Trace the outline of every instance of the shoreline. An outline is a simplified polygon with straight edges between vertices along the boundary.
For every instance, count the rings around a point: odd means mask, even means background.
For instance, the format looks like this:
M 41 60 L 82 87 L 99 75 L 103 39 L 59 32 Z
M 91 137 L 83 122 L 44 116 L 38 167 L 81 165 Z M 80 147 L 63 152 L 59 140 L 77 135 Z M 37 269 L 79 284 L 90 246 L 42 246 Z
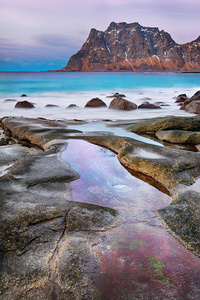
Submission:
M 184 144 L 182 139 L 190 130 L 191 136 L 190 146 L 194 146 L 196 139 L 192 134 L 198 134 L 199 144 L 196 149 L 200 151 L 200 117 L 172 117 L 155 118 L 126 121 L 102 122 L 105 126 L 94 132 L 82 127 L 84 123 L 77 121 L 70 122 L 50 120 L 42 118 L 4 117 L 0 121 L 1 126 L 8 141 L 7 145 L 0 146 L 1 161 L 1 190 L 0 199 L 2 207 L 1 212 L 1 250 L 3 254 L 0 285 L 2 297 L 8 300 L 34 298 L 39 294 L 41 299 L 52 299 L 52 294 L 59 299 L 73 299 L 77 299 L 78 295 L 92 295 L 90 299 L 101 300 L 100 293 L 112 294 L 120 288 L 125 296 L 136 292 L 145 299 L 151 295 L 165 299 L 169 294 L 176 298 L 190 294 L 194 297 L 199 297 L 198 279 L 200 274 L 200 257 L 198 236 L 200 191 L 198 183 L 200 179 L 200 154 L 188 148 L 188 136 Z M 170 132 L 175 135 L 175 142 L 170 146 L 168 142 L 158 138 L 161 131 Z M 154 188 L 170 195 L 171 200 L 156 196 Z M 135 186 L 126 175 L 126 171 L 135 176 Z M 144 136 L 149 140 L 135 139 L 134 135 Z M 115 279 L 114 283 L 106 285 L 110 277 Z M 145 287 L 141 290 L 141 280 L 145 280 Z M 100 170 L 103 176 L 98 184 Z M 177 144 L 178 138 L 182 141 L 182 146 Z M 118 162 L 114 170 L 113 159 Z M 90 169 L 98 173 L 91 175 Z M 187 283 L 183 290 L 182 281 Z M 125 174 L 120 176 L 123 167 Z M 141 187 L 144 194 L 138 193 Z M 139 280 L 138 286 L 132 285 Z M 129 288 L 122 289 L 127 283 Z M 146 185 L 144 189 L 140 179 Z M 129 196 L 130 204 L 126 203 Z M 122 132 L 128 132 L 127 137 Z M 159 143 L 153 144 L 156 139 Z

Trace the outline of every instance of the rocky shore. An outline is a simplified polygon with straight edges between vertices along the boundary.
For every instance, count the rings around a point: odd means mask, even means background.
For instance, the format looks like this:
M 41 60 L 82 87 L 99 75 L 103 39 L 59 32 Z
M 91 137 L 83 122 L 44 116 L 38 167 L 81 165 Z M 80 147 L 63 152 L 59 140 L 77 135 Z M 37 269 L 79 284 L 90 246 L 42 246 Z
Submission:
M 1 205 L 0 243 L 1 267 L 0 299 L 41 299 L 155 299 L 159 297 L 163 299 L 198 299 L 200 295 L 199 279 L 200 273 L 200 221 L 199 217 L 200 213 L 200 116 L 190 117 L 167 117 L 126 121 L 102 121 L 109 129 L 105 132 L 83 132 L 77 129 L 77 125 L 85 123 L 81 121 L 57 121 L 40 118 L 34 119 L 19 117 L 5 117 L 0 120 L 3 141 L 0 149 L 1 191 L 0 195 Z M 86 141 L 99 147 L 107 148 L 117 155 L 119 161 L 130 173 L 171 196 L 171 204 L 155 211 L 146 208 L 136 209 L 108 207 L 74 201 L 72 183 L 79 180 L 80 174 L 61 158 L 61 154 L 71 139 Z M 114 135 L 108 130 L 112 127 L 123 129 L 149 138 L 149 144 L 132 138 Z M 160 146 L 151 143 L 151 139 L 159 142 Z M 93 156 L 94 161 L 98 165 L 98 158 Z

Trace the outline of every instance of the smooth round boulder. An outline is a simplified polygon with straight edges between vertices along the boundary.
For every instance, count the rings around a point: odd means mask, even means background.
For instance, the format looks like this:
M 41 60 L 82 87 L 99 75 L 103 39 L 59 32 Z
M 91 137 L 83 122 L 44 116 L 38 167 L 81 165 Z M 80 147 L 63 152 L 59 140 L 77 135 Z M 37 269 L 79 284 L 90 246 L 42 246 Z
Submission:
M 161 109 L 161 107 L 160 106 L 156 104 L 152 104 L 148 102 L 145 102 L 138 106 L 138 109 Z
M 137 105 L 134 103 L 130 101 L 124 99 L 120 97 L 116 97 L 118 98 L 114 98 L 111 102 L 109 106 L 109 109 L 124 110 L 128 111 L 137 109 Z
M 105 102 L 104 102 L 100 99 L 97 97 L 98 98 L 94 98 L 87 102 L 85 106 L 86 107 L 92 108 L 97 107 L 105 107 L 107 106 Z
M 78 107 L 76 104 L 71 104 L 66 108 L 73 108 Z
M 47 108 L 53 108 L 58 107 L 60 106 L 52 104 L 48 104 L 44 107 Z
M 7 99 L 2 102 L 16 102 L 16 100 L 14 99 Z
M 18 108 L 31 109 L 36 107 L 31 103 L 25 100 L 26 101 L 20 101 L 16 103 L 15 108 Z
M 200 100 L 200 91 L 198 91 L 190 98 L 192 101 L 196 100 L 194 101 L 199 100 Z
M 200 100 L 196 100 L 198 101 L 193 101 L 188 104 L 185 108 L 185 111 L 190 112 L 188 113 L 200 114 Z
M 127 96 L 124 94 L 119 94 L 118 92 L 110 96 L 105 97 L 108 98 L 114 98 L 119 97 L 123 98 Z
M 182 110 L 186 110 L 186 106 L 188 106 L 191 102 L 200 100 L 200 91 L 198 91 L 190 98 L 189 98 L 184 102 L 180 108 Z M 189 110 L 191 106 L 192 108 L 193 106 L 192 104 L 190 107 L 189 105 Z M 187 109 L 187 111 L 192 113 L 194 111 L 188 111 Z
M 186 94 L 181 94 L 177 96 L 176 99 L 175 103 L 180 103 L 185 102 L 188 98 Z
M 21 97 L 27 97 L 27 95 L 26 94 L 22 94 Z

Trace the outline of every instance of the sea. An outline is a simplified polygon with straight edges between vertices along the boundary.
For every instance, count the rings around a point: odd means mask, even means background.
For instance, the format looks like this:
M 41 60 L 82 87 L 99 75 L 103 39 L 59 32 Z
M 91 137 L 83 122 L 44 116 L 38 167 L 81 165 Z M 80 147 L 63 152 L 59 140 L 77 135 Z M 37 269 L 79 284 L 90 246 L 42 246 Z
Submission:
M 71 120 L 76 119 L 90 121 L 136 119 L 156 117 L 171 115 L 180 116 L 190 116 L 192 115 L 180 109 L 180 106 L 175 102 L 175 98 L 180 94 L 185 93 L 189 98 L 200 89 L 200 73 L 162 72 L 62 72 L 0 72 L 0 118 L 7 116 L 21 116 L 34 118 L 41 117 L 56 120 Z M 110 96 L 117 92 L 125 95 L 127 100 L 131 101 L 139 105 L 145 101 L 152 103 L 161 102 L 161 109 L 139 109 L 131 111 L 122 111 L 109 109 L 108 107 L 112 99 Z M 85 108 L 86 103 L 91 99 L 97 97 L 101 99 L 108 105 L 104 108 Z M 35 109 L 16 109 L 15 107 L 16 101 L 24 101 L 24 99 L 34 104 Z M 57 105 L 57 107 L 46 107 L 47 104 Z M 68 108 L 69 104 L 75 104 L 77 107 Z M 21 94 L 26 94 L 27 96 L 22 99 Z M 4 101 L 10 99 L 15 101 Z

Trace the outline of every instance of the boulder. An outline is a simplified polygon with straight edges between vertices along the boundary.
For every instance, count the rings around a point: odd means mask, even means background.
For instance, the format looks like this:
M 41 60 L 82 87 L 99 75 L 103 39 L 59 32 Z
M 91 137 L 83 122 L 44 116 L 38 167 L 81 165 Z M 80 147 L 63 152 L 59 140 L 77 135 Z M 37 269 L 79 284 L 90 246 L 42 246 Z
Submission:
M 52 104 L 48 104 L 44 107 L 49 108 L 53 108 L 58 107 L 60 106 Z
M 120 97 L 115 97 L 117 98 L 114 98 L 111 102 L 109 106 L 109 109 L 113 109 L 124 110 L 128 111 L 137 109 L 137 105 L 134 103 L 130 101 L 124 99 Z
M 185 102 L 188 98 L 186 94 L 181 94 L 177 96 L 176 99 L 175 103 L 180 103 Z
M 200 114 L 200 100 L 196 100 L 191 101 L 188 105 L 186 105 L 185 109 L 186 111 L 191 113 Z
M 195 100 L 200 100 L 200 91 L 198 91 L 190 98 L 193 102 L 193 100 L 197 101 Z
M 7 99 L 2 102 L 16 102 L 16 100 L 14 99 Z
M 156 104 L 152 104 L 148 102 L 145 102 L 138 106 L 138 109 L 161 109 L 161 107 L 160 106 Z
M 185 110 L 187 105 L 189 104 L 193 101 L 197 101 L 200 100 L 200 91 L 198 91 L 190 98 L 189 98 L 186 100 L 184 102 L 180 108 L 181 110 Z M 191 111 L 187 111 L 190 112 L 192 112 L 193 114 L 192 108 Z
M 148 101 L 153 100 L 151 98 L 147 97 L 144 97 L 142 98 L 139 99 L 143 101 Z
M 104 102 L 100 99 L 97 97 L 98 98 L 94 98 L 87 102 L 85 106 L 86 107 L 92 108 L 95 107 L 105 107 L 107 106 L 105 102 Z
M 113 98 L 119 97 L 123 98 L 127 96 L 123 94 L 119 94 L 118 92 L 110 96 L 105 97 L 108 98 Z
M 21 97 L 27 97 L 27 95 L 26 94 L 22 94 Z
M 156 105 L 163 106 L 170 106 L 170 105 L 164 102 L 160 101 L 161 102 L 157 102 L 153 103 Z
M 168 141 L 166 142 L 181 144 L 190 144 L 195 145 L 200 143 L 200 133 L 199 131 L 195 132 L 193 131 L 175 130 L 160 130 L 156 132 L 156 135 L 159 140 Z
M 27 101 L 20 101 L 16 103 L 15 108 L 23 108 L 28 109 L 35 108 L 35 106 L 31 103 Z
M 76 104 L 71 104 L 66 108 L 73 108 L 78 107 Z

